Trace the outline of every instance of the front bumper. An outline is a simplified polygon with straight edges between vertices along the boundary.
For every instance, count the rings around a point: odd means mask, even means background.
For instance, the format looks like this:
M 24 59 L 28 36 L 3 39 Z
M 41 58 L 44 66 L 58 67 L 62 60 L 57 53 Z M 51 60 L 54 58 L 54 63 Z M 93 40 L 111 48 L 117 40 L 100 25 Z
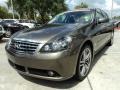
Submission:
M 20 55 L 13 53 L 6 49 L 8 58 L 10 63 L 11 63 L 11 64 L 19 73 L 29 76 L 43 79 L 57 81 L 62 81 L 70 78 L 75 74 L 77 61 L 77 54 L 70 54 L 70 52 L 68 51 L 64 51 L 53 53 L 39 53 L 32 55 Z M 52 77 L 45 74 L 46 73 L 42 74 L 33 73 L 30 71 L 31 69 L 35 71 L 38 70 L 38 72 L 45 71 L 47 74 L 47 71 L 51 71 L 55 72 L 56 76 L 52 76 Z M 20 66 L 18 67 L 16 69 L 16 66 Z M 20 68 L 21 66 L 21 70 Z M 22 70 L 23 69 L 25 70 Z

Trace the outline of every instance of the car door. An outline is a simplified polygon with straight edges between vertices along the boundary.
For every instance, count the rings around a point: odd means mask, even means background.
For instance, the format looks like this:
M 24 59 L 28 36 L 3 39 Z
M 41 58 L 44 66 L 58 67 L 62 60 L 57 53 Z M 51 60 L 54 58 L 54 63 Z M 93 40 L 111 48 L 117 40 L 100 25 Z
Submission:
M 95 15 L 95 23 L 94 27 L 92 31 L 93 37 L 93 39 L 92 37 L 94 45 L 95 49 L 94 47 L 95 51 L 96 51 L 102 47 L 105 43 L 106 39 L 106 35 L 105 31 L 106 27 L 106 22 L 99 22 L 99 20 L 101 20 L 105 19 L 103 15 L 101 14 L 100 10 L 96 10 Z
M 105 28 L 103 32 L 105 36 L 104 42 L 106 43 L 110 40 L 112 35 L 113 35 L 113 32 L 114 28 L 113 30 L 114 26 L 112 22 L 111 23 L 109 18 L 107 14 L 106 12 L 105 14 L 105 12 L 101 10 L 101 12 L 103 15 L 105 19 L 104 25 L 104 29 Z

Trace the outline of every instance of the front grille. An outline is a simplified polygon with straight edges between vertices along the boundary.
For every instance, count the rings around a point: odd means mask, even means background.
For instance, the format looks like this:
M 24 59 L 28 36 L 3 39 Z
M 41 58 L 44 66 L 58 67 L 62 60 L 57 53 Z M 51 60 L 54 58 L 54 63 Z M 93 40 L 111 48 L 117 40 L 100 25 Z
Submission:
M 18 54 L 26 54 L 24 53 L 29 54 L 33 54 L 36 50 L 39 44 L 39 43 L 27 41 L 19 40 L 12 40 L 10 46 L 10 48 L 9 48 L 11 52 Z

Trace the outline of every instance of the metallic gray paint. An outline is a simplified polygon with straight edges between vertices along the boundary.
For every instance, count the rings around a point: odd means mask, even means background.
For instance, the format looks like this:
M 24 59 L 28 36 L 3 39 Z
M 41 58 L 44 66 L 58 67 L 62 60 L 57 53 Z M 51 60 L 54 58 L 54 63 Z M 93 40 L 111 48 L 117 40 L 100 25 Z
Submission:
M 20 55 L 10 52 L 8 48 L 7 50 L 7 44 L 6 47 L 7 55 L 9 60 L 14 63 L 25 67 L 29 67 L 38 69 L 49 70 L 53 70 L 57 72 L 61 77 L 58 78 L 54 77 L 50 77 L 38 76 L 27 73 L 21 72 L 19 70 L 19 73 L 34 77 L 50 80 L 60 81 L 63 80 L 67 79 L 75 75 L 76 73 L 76 68 L 80 52 L 85 43 L 89 41 L 92 44 L 93 48 L 93 55 L 94 57 L 94 53 L 107 42 L 111 39 L 111 34 L 113 30 L 112 25 L 112 23 L 108 22 L 103 24 L 108 26 L 103 27 L 103 25 L 95 26 L 94 22 L 87 24 L 50 24 L 44 25 L 41 27 L 28 30 L 25 30 L 17 33 L 12 36 L 11 39 L 17 39 L 21 40 L 23 39 L 29 41 L 33 40 L 32 41 L 41 43 L 35 53 L 36 54 L 30 55 Z M 71 48 L 66 50 L 57 52 L 45 53 L 39 52 L 39 51 L 45 43 L 51 42 L 57 39 L 58 38 L 65 36 L 66 35 L 70 35 L 73 39 L 71 44 Z M 87 44 L 89 44 L 88 42 Z

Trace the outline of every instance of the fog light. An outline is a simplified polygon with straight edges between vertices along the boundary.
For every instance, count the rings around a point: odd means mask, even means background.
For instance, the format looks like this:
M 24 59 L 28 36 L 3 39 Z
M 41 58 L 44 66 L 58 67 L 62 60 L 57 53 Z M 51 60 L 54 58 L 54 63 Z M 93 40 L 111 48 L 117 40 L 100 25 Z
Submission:
M 48 71 L 48 75 L 52 77 L 53 75 L 54 77 L 54 72 L 52 71 Z

